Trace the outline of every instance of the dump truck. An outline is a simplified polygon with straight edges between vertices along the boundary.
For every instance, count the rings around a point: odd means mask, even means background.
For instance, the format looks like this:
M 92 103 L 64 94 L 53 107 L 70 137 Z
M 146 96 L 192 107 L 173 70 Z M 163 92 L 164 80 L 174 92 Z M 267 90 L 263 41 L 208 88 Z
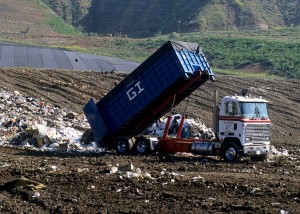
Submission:
M 264 160 L 270 151 L 270 122 L 267 109 L 267 101 L 261 98 L 253 98 L 244 91 L 242 95 L 224 96 L 219 107 L 217 98 L 213 109 L 214 115 L 214 130 L 216 138 L 212 140 L 190 139 L 180 137 L 185 118 L 182 117 L 176 136 L 168 136 L 171 118 L 169 115 L 165 128 L 164 135 L 160 138 L 141 134 L 147 128 L 181 102 L 197 89 L 209 80 L 214 82 L 216 78 L 210 67 L 199 45 L 194 43 L 175 41 L 168 41 L 131 73 L 125 78 L 97 103 L 92 99 L 82 108 L 92 129 L 95 140 L 101 144 L 111 149 L 115 149 L 120 154 L 126 154 L 130 153 L 145 154 L 155 151 L 166 153 L 186 152 L 208 156 L 219 155 L 227 161 L 236 161 L 243 156 L 248 156 L 256 160 Z

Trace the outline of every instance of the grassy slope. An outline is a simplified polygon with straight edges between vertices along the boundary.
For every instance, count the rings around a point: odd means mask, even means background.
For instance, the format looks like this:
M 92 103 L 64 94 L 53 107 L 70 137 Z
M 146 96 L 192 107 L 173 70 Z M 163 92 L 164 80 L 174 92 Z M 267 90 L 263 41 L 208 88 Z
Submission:
M 251 73 L 257 76 L 263 76 L 274 75 L 291 78 L 300 78 L 300 41 L 299 43 L 300 28 L 286 28 L 284 29 L 277 29 L 260 31 L 256 30 L 254 31 L 210 32 L 178 35 L 173 33 L 169 35 L 154 38 L 142 39 L 108 38 L 99 38 L 95 47 L 90 48 L 89 51 L 101 55 L 107 55 L 141 62 L 149 56 L 166 41 L 170 39 L 186 41 L 199 43 L 202 47 L 211 65 L 215 68 L 230 74 L 234 69 L 236 74 L 247 73 Z
M 81 34 L 79 30 L 76 29 L 71 25 L 65 22 L 62 17 L 59 16 L 52 11 L 47 4 L 46 4 L 41 0 L 25 0 L 30 2 L 41 10 L 45 10 L 44 15 L 44 19 L 39 22 L 40 24 L 48 26 L 55 32 L 63 34 L 78 35 L 80 35 Z
M 13 35 L 22 34 L 28 34 L 42 35 L 53 34 L 57 33 L 66 34 L 78 35 L 81 33 L 72 26 L 68 24 L 59 16 L 54 13 L 45 3 L 40 0 L 9 0 L 11 1 L 0 0 L 0 7 L 1 11 L 0 16 L 0 33 L 6 34 L 15 34 Z
M 64 46 L 57 42 L 57 47 L 63 47 L 73 51 L 86 52 L 102 55 L 112 56 L 125 59 L 142 62 L 169 39 L 179 40 L 199 43 L 202 47 L 210 63 L 217 73 L 263 77 L 277 76 L 300 79 L 300 41 L 299 43 L 300 28 L 285 28 L 283 29 L 244 31 L 210 32 L 202 33 L 184 34 L 180 35 L 175 33 L 163 36 L 144 39 L 134 39 L 115 37 L 83 37 L 81 36 L 69 38 L 70 42 Z

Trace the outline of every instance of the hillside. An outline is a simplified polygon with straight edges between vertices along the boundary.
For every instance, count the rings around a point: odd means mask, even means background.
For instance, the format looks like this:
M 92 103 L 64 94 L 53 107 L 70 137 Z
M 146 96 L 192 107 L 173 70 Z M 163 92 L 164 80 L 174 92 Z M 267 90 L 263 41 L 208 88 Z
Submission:
M 45 4 L 39 0 L 10 0 L 8 1 L 4 0 L 0 0 L 0 34 L 24 34 L 22 35 L 31 34 L 35 34 L 44 35 L 58 33 L 63 33 L 76 34 L 78 31 L 74 29 L 74 27 L 66 23 L 62 18 L 58 16 Z
M 170 1 L 164 0 L 153 0 L 150 5 L 149 2 L 144 0 L 121 0 L 117 1 L 113 0 L 103 0 L 99 1 L 95 0 L 42 0 L 46 3 L 58 14 L 62 16 L 69 23 L 87 32 L 102 34 L 122 34 L 131 37 L 146 37 L 174 32 L 194 32 L 215 30 L 258 29 L 268 29 L 280 26 L 298 26 L 300 23 L 300 2 L 296 0 L 285 1 L 283 0 L 268 0 L 264 1 L 256 0 L 205 0 L 201 1 L 193 0 L 188 1 L 180 0 L 174 0 Z
M 223 8 L 234 5 L 235 11 L 249 7 L 257 15 L 252 17 L 259 17 L 269 22 L 275 22 L 267 27 L 274 27 L 276 23 L 285 26 L 293 25 L 299 21 L 298 5 L 297 1 L 284 2 L 279 0 L 273 1 L 260 7 L 263 12 L 260 16 L 257 9 L 262 2 L 248 1 L 227 1 L 204 1 L 200 4 L 193 1 L 184 4 L 179 0 L 172 4 L 164 5 L 164 1 L 153 1 L 150 7 L 146 9 L 147 4 L 130 1 L 126 3 L 121 1 L 117 5 L 115 1 L 108 2 L 103 7 L 105 1 L 77 0 L 72 1 L 68 0 L 19 0 L 7 1 L 0 0 L 1 19 L 0 26 L 0 38 L 13 42 L 17 41 L 27 44 L 53 46 L 79 52 L 87 52 L 104 56 L 111 56 L 123 59 L 142 62 L 166 41 L 170 39 L 200 43 L 210 63 L 217 72 L 240 75 L 248 74 L 260 76 L 276 75 L 289 78 L 300 78 L 300 66 L 299 61 L 300 55 L 300 27 L 283 27 L 271 29 L 216 31 L 212 31 L 211 24 L 205 25 L 198 25 L 197 29 L 191 30 L 192 23 L 203 23 L 201 22 L 189 22 L 189 30 L 187 30 L 185 21 L 180 18 L 180 25 L 171 28 L 172 19 L 168 16 L 172 14 L 176 17 L 181 17 L 177 13 L 191 14 L 189 11 L 193 4 L 198 6 L 201 16 L 195 15 L 203 21 L 202 14 L 210 23 L 216 17 L 209 17 L 213 14 L 216 15 L 217 9 L 206 9 L 213 7 Z M 91 36 L 69 36 L 81 34 L 70 25 L 65 23 L 64 19 L 80 29 L 85 29 L 91 27 L 99 27 L 101 37 L 91 32 Z M 157 35 L 162 33 L 173 32 L 169 34 L 146 39 L 140 39 L 120 38 L 121 34 L 126 34 L 130 36 L 141 36 L 140 33 L 147 32 L 151 27 L 151 33 Z M 242 28 L 249 25 L 239 25 L 243 20 L 250 24 L 251 18 L 234 18 L 231 12 L 231 18 L 226 18 L 228 26 L 234 22 L 229 20 L 235 20 L 235 26 Z M 155 33 L 158 25 L 168 26 L 162 31 Z M 189 33 L 182 33 L 187 31 L 194 31 L 202 28 L 208 31 Z M 137 17 L 128 19 L 130 14 L 139 14 L 142 18 Z M 62 18 L 55 14 L 48 5 L 52 7 Z M 123 17 L 125 12 L 131 10 L 127 17 Z M 152 18 L 145 24 L 141 25 L 147 18 Z M 161 8 L 153 13 L 158 4 Z M 270 12 L 275 8 L 276 4 L 276 13 Z M 161 14 L 165 14 L 163 19 L 159 18 Z M 175 10 L 167 10 L 174 6 Z M 125 23 L 119 29 L 120 23 Z M 180 34 L 172 31 L 180 31 Z M 117 33 L 118 37 L 112 36 Z M 132 30 L 130 35 L 128 30 Z M 111 6 L 115 7 L 114 11 Z

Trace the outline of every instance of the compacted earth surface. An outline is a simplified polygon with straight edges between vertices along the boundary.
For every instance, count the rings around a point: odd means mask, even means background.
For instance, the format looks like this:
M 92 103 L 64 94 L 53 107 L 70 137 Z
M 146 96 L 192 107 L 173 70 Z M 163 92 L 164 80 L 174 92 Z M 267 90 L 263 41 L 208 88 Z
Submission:
M 217 157 L 194 156 L 189 154 L 137 156 L 120 156 L 111 151 L 106 152 L 78 151 L 67 152 L 53 151 L 45 151 L 21 147 L 5 146 L 0 146 L 0 213 L 300 213 L 300 127 L 299 123 L 300 109 L 300 98 L 299 91 L 300 81 L 279 79 L 260 79 L 230 76 L 217 76 L 218 80 L 212 83 L 208 82 L 194 92 L 190 99 L 187 111 L 188 115 L 194 118 L 198 118 L 208 126 L 211 126 L 211 122 L 214 89 L 218 90 L 220 96 L 240 94 L 241 90 L 245 88 L 252 88 L 252 96 L 262 96 L 270 101 L 269 106 L 269 112 L 272 123 L 272 135 L 273 153 L 267 161 L 261 162 L 254 162 L 248 158 L 244 158 L 238 163 L 227 163 Z M 15 68 L 0 70 L 0 87 L 29 96 L 38 98 L 61 108 L 65 108 L 81 114 L 83 105 L 92 97 L 98 100 L 123 79 L 125 74 L 106 73 L 54 70 L 40 70 Z M 182 113 L 186 103 L 182 103 L 175 108 L 175 112 Z M 7 132 L 1 132 L 0 136 L 6 136 Z

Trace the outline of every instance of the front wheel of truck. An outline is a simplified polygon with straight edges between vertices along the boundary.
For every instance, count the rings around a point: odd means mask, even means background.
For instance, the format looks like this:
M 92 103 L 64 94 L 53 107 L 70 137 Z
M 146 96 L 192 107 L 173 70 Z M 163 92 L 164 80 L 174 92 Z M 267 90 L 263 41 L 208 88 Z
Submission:
M 237 143 L 230 142 L 226 144 L 222 150 L 221 154 L 223 158 L 226 162 L 238 162 L 240 159 L 241 155 L 240 148 L 235 144 Z

